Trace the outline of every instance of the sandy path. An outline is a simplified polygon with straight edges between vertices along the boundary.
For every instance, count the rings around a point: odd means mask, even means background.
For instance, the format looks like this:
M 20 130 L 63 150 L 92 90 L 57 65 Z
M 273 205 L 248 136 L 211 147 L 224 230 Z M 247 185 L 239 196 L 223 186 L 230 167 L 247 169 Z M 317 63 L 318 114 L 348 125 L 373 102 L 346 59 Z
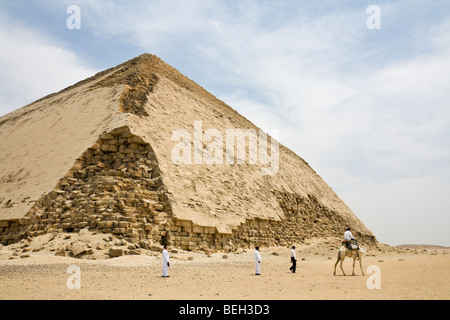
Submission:
M 357 276 L 342 276 L 339 269 L 337 276 L 333 276 L 335 252 L 304 250 L 297 251 L 298 261 L 298 270 L 296 274 L 289 272 L 289 250 L 282 248 L 264 248 L 262 252 L 262 276 L 254 276 L 253 254 L 251 249 L 241 254 L 227 253 L 227 259 L 223 258 L 224 253 L 217 253 L 209 257 L 201 253 L 181 252 L 172 255 L 170 272 L 171 278 L 161 278 L 161 264 L 159 256 L 127 256 L 108 260 L 94 261 L 44 255 L 33 255 L 24 259 L 7 260 L 5 249 L 0 255 L 0 299 L 152 299 L 161 300 L 172 299 L 255 300 L 304 299 L 450 299 L 450 253 L 449 249 L 416 254 L 409 252 L 376 253 L 376 256 L 366 256 L 363 261 L 363 266 L 366 273 L 369 265 L 379 266 L 381 289 L 368 289 L 367 281 L 371 274 L 362 275 L 357 263 L 355 268 Z M 80 266 L 81 282 L 81 290 L 70 290 L 67 286 L 67 280 L 71 275 L 66 272 L 69 265 Z M 346 260 L 343 268 L 351 275 L 351 260 Z M 272 255 L 275 251 L 280 255 Z

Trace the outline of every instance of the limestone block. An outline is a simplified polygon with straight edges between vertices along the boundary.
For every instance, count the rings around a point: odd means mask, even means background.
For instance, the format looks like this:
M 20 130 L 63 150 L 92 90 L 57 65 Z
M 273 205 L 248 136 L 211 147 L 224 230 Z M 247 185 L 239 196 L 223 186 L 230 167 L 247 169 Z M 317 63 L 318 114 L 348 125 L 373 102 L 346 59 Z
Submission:
M 192 222 L 187 220 L 176 220 L 175 223 L 177 226 L 184 227 L 190 227 L 192 224 Z
M 133 143 L 129 145 L 129 148 L 134 150 L 135 153 L 138 149 L 139 151 L 139 145 L 135 143 Z
M 126 250 L 122 248 L 110 248 L 109 255 L 112 258 L 123 256 L 127 253 L 127 250 Z
M 116 146 L 112 144 L 110 144 L 107 150 L 104 151 L 115 152 L 119 151 L 118 150 L 117 146 Z
M 126 229 L 124 228 L 114 228 L 113 231 L 114 234 L 124 234 L 126 233 Z
M 108 133 L 107 133 L 101 136 L 102 141 L 103 140 L 110 140 L 115 138 L 112 134 Z
M 84 221 L 79 223 L 78 224 L 78 228 L 81 229 L 86 228 L 89 224 L 88 222 Z
M 193 226 L 192 228 L 192 232 L 195 233 L 204 233 L 204 228 L 200 226 Z
M 133 136 L 128 138 L 127 137 L 127 142 L 131 144 L 146 144 L 144 140 L 143 142 L 143 139 L 137 136 Z
M 105 152 L 108 151 L 109 147 L 109 144 L 101 144 L 100 149 L 100 150 Z
M 139 238 L 139 230 L 135 229 L 129 229 L 127 233 L 127 236 L 131 238 Z
M 118 227 L 121 228 L 128 228 L 130 226 L 129 222 L 125 221 L 119 221 L 118 223 Z
M 128 253 L 130 255 L 140 255 L 142 254 L 142 250 L 140 249 L 132 249 L 134 250 L 129 250 Z
M 128 131 L 123 132 L 121 136 L 124 138 L 127 138 L 135 136 L 128 130 Z
M 111 134 L 118 135 L 120 135 L 124 133 L 125 132 L 129 131 L 129 128 L 127 126 L 123 126 L 125 127 L 115 128 L 112 132 L 111 130 Z
M 64 250 L 62 249 L 63 250 L 58 250 L 55 252 L 55 256 L 62 256 L 64 257 L 66 255 Z
M 71 248 L 71 252 L 74 257 L 75 257 L 86 251 L 86 247 L 85 247 L 84 243 L 80 242 L 75 242 L 77 243 L 72 244 Z
M 145 249 L 149 249 L 149 242 L 145 240 L 141 239 L 140 241 L 139 239 L 139 243 L 138 241 L 140 247 Z

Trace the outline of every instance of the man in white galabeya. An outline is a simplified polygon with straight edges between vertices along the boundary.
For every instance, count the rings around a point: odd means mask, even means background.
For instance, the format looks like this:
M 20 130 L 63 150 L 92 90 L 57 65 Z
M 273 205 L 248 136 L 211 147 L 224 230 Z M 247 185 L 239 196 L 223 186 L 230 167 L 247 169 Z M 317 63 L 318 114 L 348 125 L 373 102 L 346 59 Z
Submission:
M 349 227 L 348 226 L 344 234 L 344 242 L 348 249 L 350 250 L 354 250 L 354 248 L 352 248 L 352 243 L 356 245 L 358 250 L 359 248 L 359 247 L 357 243 L 357 240 L 355 239 L 354 238 Z
M 254 258 L 255 260 L 255 275 L 260 275 L 261 261 L 261 256 L 259 251 L 259 247 L 257 245 L 255 248 Z
M 167 250 L 167 245 L 164 245 L 164 249 L 162 253 L 163 258 L 163 262 L 162 277 L 169 277 L 168 273 L 168 269 L 170 265 L 169 258 L 169 254 Z

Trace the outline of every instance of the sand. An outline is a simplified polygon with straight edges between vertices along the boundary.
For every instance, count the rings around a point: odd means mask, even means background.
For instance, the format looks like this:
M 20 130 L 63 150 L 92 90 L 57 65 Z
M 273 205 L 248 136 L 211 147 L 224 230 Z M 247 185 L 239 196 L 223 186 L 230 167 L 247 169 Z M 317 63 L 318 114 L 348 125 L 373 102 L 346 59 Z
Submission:
M 298 268 L 296 274 L 290 273 L 289 248 L 261 248 L 262 260 L 262 276 L 254 275 L 253 250 L 248 249 L 237 253 L 215 252 L 208 257 L 205 253 L 169 249 L 171 257 L 170 278 L 161 278 L 161 253 L 146 251 L 143 255 L 126 256 L 110 259 L 89 260 L 55 256 L 53 251 L 44 250 L 10 258 L 18 245 L 4 246 L 0 251 L 0 299 L 63 300 L 130 300 L 289 300 L 312 299 L 337 300 L 348 299 L 383 299 L 417 300 L 439 299 L 446 300 L 450 298 L 450 249 L 427 247 L 423 249 L 395 248 L 384 245 L 368 250 L 363 258 L 363 269 L 366 275 L 362 276 L 357 262 L 355 269 L 356 276 L 351 276 L 352 262 L 346 259 L 343 266 L 348 276 L 343 276 L 340 270 L 333 274 L 337 246 L 329 241 L 313 240 L 306 244 L 297 245 Z M 70 266 L 77 266 L 80 272 L 80 289 L 68 289 L 68 280 L 74 274 L 66 272 Z M 369 289 L 367 282 L 374 284 L 375 275 L 369 266 L 378 267 L 380 289 Z M 75 285 L 75 281 L 69 281 L 69 285 Z

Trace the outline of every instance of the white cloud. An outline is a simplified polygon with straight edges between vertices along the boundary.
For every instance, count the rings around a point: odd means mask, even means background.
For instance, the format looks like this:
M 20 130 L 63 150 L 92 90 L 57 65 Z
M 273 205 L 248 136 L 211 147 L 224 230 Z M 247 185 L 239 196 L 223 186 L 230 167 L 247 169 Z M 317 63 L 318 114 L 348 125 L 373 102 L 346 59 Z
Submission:
M 47 95 L 57 91 L 95 74 L 94 70 L 84 66 L 82 61 L 72 52 L 59 46 L 57 41 L 51 39 L 44 35 L 19 25 L 3 17 L 0 21 L 0 42 L 2 46 L 0 53 L 0 84 L 1 88 L 0 101 L 0 116 L 5 114 Z

